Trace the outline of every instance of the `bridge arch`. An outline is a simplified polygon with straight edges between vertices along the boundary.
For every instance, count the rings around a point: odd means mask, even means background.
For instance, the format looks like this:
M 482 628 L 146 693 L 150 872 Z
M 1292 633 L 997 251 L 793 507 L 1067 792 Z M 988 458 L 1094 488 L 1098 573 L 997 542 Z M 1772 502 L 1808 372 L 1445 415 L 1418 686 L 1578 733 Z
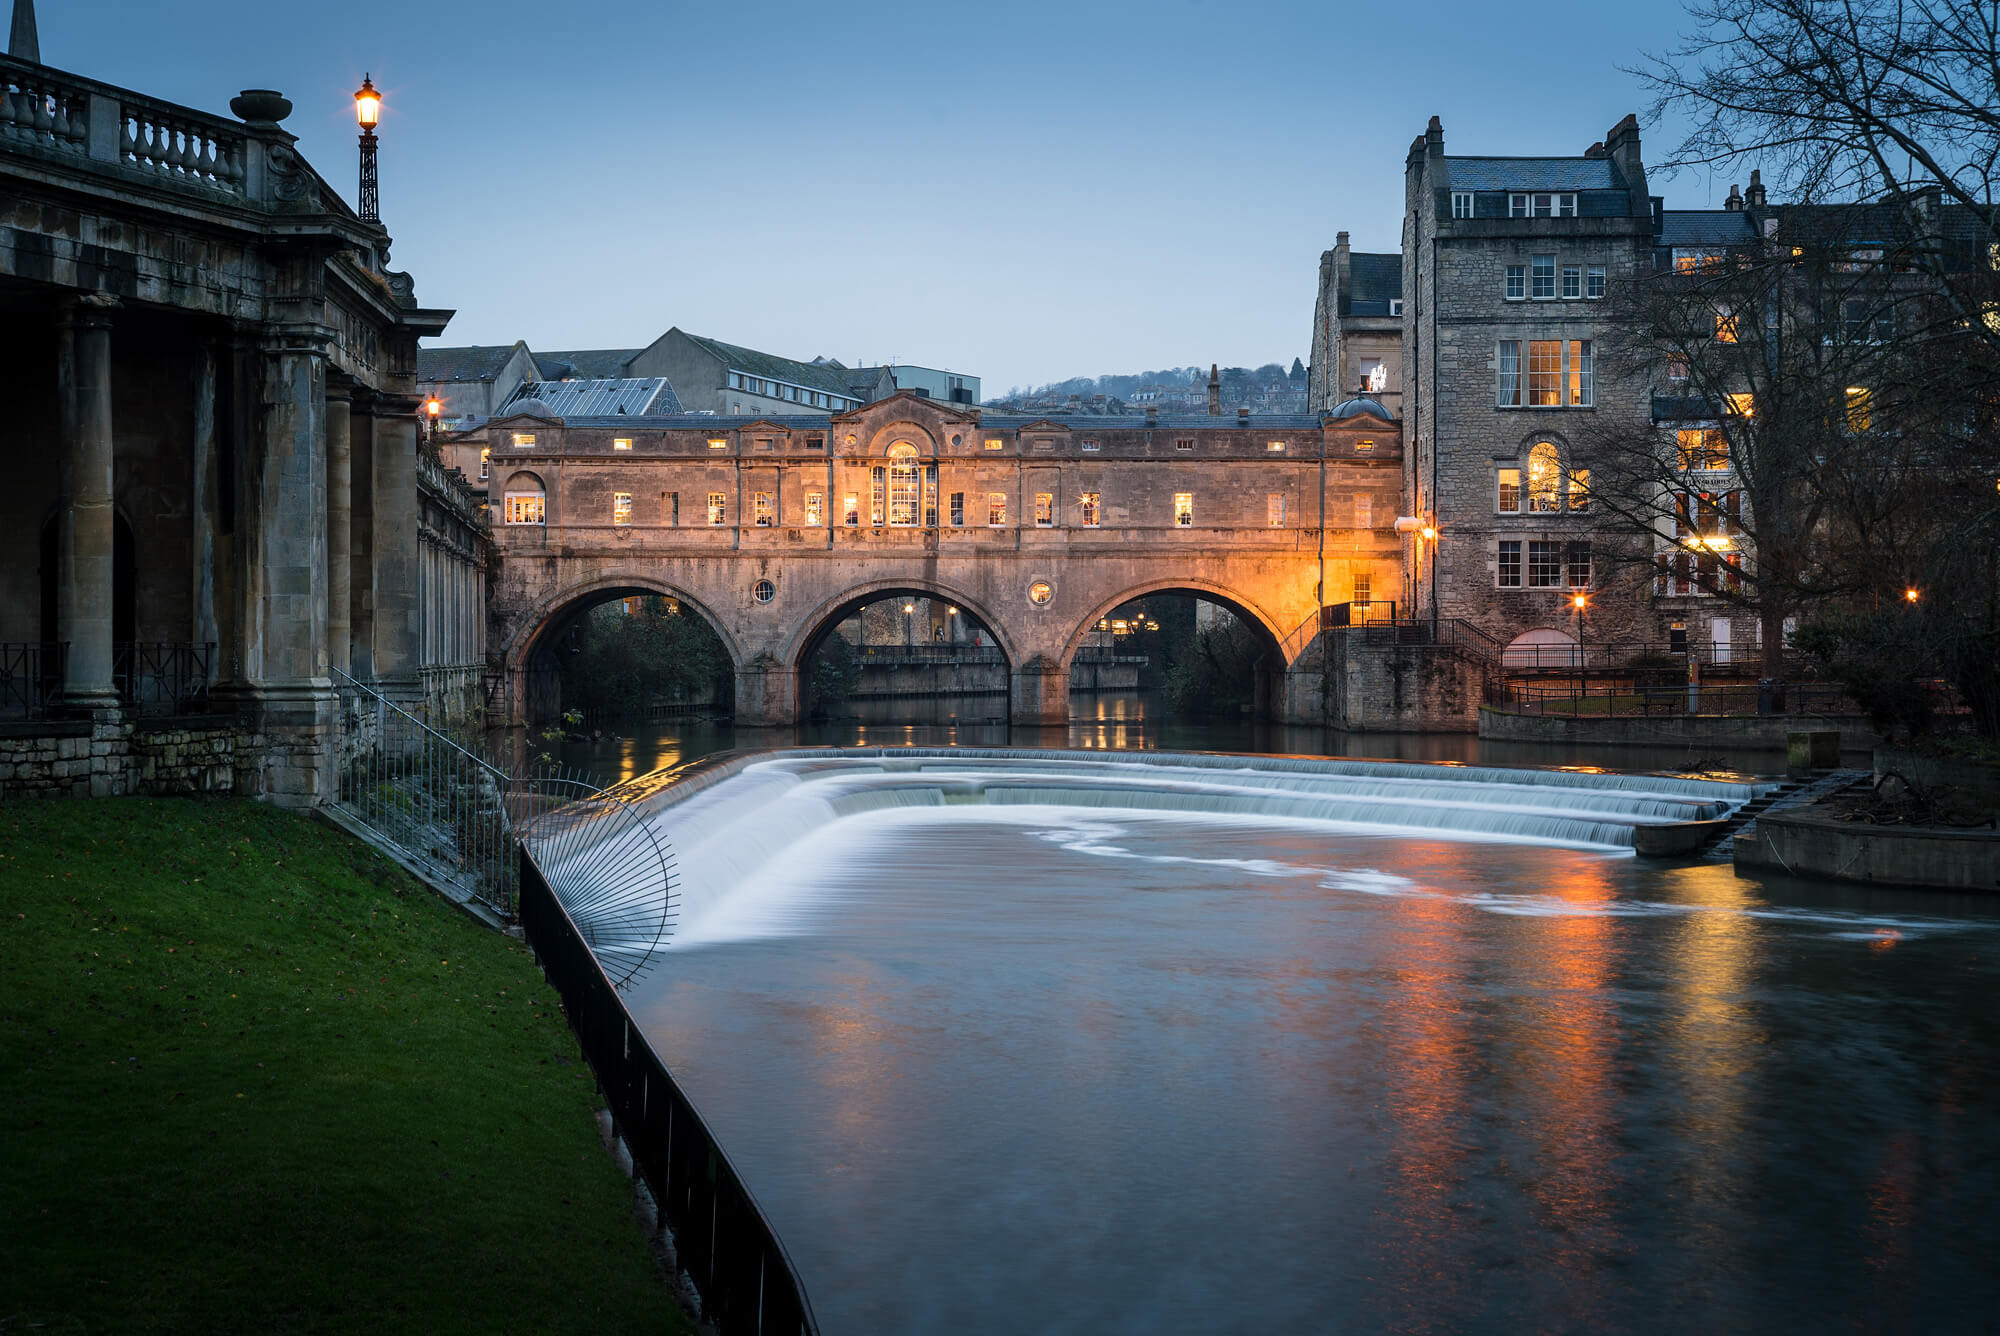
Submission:
M 1165 576 L 1131 586 L 1099 603 L 1068 635 L 1060 659 L 1063 681 L 1067 681 L 1070 668 L 1086 637 L 1115 609 L 1133 601 L 1155 595 L 1177 595 L 1205 600 L 1227 609 L 1249 630 L 1262 648 L 1254 689 L 1254 709 L 1260 718 L 1281 720 L 1285 708 L 1287 671 L 1292 665 L 1285 648 L 1285 634 L 1281 621 L 1260 604 L 1223 585 L 1200 578 Z
M 553 591 L 514 618 L 502 652 L 508 702 L 507 719 L 510 724 L 527 724 L 536 710 L 536 668 L 553 669 L 553 647 L 564 631 L 590 610 L 616 598 L 639 596 L 669 597 L 699 616 L 721 642 L 734 674 L 747 662 L 743 647 L 728 625 L 702 601 L 686 593 L 681 587 L 648 576 L 621 571 Z
M 803 720 L 813 712 L 813 666 L 819 650 L 836 628 L 860 607 L 898 597 L 915 597 L 947 604 L 982 630 L 1003 656 L 1008 681 L 1021 664 L 1015 636 L 977 599 L 966 595 L 962 590 L 932 579 L 885 578 L 850 587 L 839 594 L 823 600 L 802 618 L 797 628 L 780 647 L 779 660 L 793 676 L 797 716 Z

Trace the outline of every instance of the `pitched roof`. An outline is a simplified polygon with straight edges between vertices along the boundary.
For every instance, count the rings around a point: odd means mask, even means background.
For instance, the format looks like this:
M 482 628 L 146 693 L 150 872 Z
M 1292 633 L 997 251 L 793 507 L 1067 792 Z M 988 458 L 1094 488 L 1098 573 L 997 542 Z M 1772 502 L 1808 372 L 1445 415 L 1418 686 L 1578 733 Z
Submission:
M 689 339 L 735 371 L 854 398 L 865 386 L 870 393 L 879 377 L 880 368 L 843 369 L 800 361 L 754 350 L 697 335 L 687 334 Z
M 1667 210 L 1662 213 L 1657 245 L 1682 247 L 1742 245 L 1759 239 L 1751 215 L 1741 211 L 1685 211 Z
M 668 381 L 663 378 L 595 378 L 525 383 L 508 406 L 500 410 L 500 416 L 512 411 L 515 404 L 531 399 L 542 401 L 555 415 L 563 418 L 660 414 L 678 414 L 683 410 Z
M 1576 191 L 1626 189 L 1609 158 L 1450 157 L 1446 158 L 1452 189 L 1476 191 Z
M 1352 252 L 1350 256 L 1350 300 L 1356 302 L 1385 302 L 1402 297 L 1402 270 L 1400 253 L 1368 253 Z
M 641 349 L 599 349 L 549 352 L 535 355 L 539 373 L 544 380 L 583 379 L 612 379 L 624 377 L 628 365 Z
M 440 348 L 418 348 L 417 377 L 418 382 L 483 381 L 495 379 L 523 343 Z

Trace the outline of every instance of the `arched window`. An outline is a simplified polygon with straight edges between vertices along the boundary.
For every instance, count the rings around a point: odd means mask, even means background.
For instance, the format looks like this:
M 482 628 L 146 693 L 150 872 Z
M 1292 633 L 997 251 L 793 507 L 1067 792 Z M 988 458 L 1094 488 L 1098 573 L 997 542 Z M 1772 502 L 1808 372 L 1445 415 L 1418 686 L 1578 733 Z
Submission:
M 912 526 L 917 525 L 920 511 L 920 475 L 915 446 L 900 442 L 889 449 L 888 506 L 888 521 L 891 525 Z
M 503 518 L 507 525 L 541 525 L 546 523 L 546 504 L 545 489 L 541 479 L 531 472 L 521 471 L 512 475 L 505 484 Z
M 1552 442 L 1542 441 L 1532 446 L 1528 460 L 1528 510 L 1535 512 L 1554 512 L 1560 510 L 1563 472 L 1558 449 Z

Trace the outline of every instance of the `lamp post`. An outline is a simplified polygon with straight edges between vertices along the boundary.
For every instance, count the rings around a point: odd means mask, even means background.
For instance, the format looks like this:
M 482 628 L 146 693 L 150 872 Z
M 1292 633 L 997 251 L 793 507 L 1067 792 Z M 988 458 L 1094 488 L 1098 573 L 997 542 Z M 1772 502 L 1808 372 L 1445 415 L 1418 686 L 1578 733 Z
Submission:
M 1582 620 L 1587 604 L 1587 595 L 1582 592 L 1574 592 L 1571 598 L 1576 620 L 1577 662 L 1579 677 L 1579 691 L 1580 699 L 1587 698 L 1588 670 L 1582 635 Z M 1607 717 L 1609 712 L 1609 702 L 1607 698 Z
M 424 403 L 425 418 L 427 429 L 427 438 L 430 443 L 435 445 L 439 429 L 442 404 L 437 395 L 432 395 Z
M 354 95 L 357 120 L 360 127 L 360 160 L 359 215 L 363 222 L 380 223 L 377 171 L 377 140 L 375 128 L 379 120 L 381 96 L 365 73 L 362 86 Z

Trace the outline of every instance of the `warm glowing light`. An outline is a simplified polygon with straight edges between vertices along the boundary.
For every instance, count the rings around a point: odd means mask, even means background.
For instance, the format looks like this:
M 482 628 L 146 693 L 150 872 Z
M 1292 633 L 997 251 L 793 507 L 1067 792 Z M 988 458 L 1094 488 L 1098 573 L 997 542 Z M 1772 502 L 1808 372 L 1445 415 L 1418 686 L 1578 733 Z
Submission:
M 1577 593 L 1572 596 L 1572 603 L 1574 608 L 1580 612 L 1584 610 L 1586 606 L 1587 600 L 1585 595 L 1581 593 Z
M 913 614 L 915 610 L 914 602 L 906 602 L 903 607 L 904 614 Z
M 371 78 L 365 75 L 362 87 L 354 94 L 357 122 L 364 131 L 372 131 L 378 123 L 381 100 L 380 94 L 373 85 Z
M 1918 602 L 1920 598 L 1920 589 L 1911 586 L 1904 591 L 1904 598 L 1910 603 L 1914 604 Z
M 1427 525 L 1420 530 L 1422 538 L 1428 541 L 1437 539 L 1438 534 L 1438 530 L 1432 526 Z
M 425 407 L 427 414 L 435 420 L 441 414 L 441 401 L 433 397 L 426 402 Z
M 946 616 L 956 616 L 959 610 L 954 606 L 948 606 L 946 610 Z

